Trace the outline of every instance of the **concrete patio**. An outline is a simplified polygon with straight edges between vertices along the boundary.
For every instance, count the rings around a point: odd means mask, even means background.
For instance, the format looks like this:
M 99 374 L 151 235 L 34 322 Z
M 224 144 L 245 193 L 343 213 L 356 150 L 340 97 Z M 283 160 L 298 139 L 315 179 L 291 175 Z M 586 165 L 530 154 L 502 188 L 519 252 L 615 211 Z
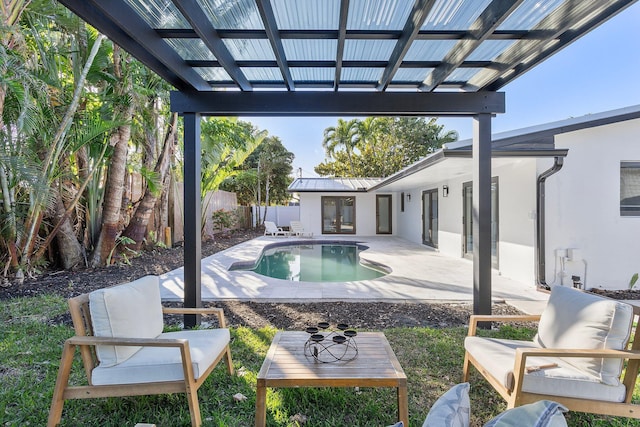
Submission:
M 359 255 L 363 259 L 388 266 L 391 270 L 390 274 L 377 279 L 354 282 L 325 282 L 321 283 L 293 282 L 262 276 L 250 271 L 228 271 L 229 267 L 237 262 L 248 262 L 256 260 L 265 246 L 278 242 L 308 242 L 308 239 L 260 237 L 202 259 L 202 300 L 207 301 L 227 300 L 273 302 L 297 302 L 308 300 L 366 302 L 382 301 L 387 302 L 473 302 L 472 281 L 472 261 L 444 256 L 436 251 L 395 237 L 377 237 L 345 238 L 341 236 L 339 240 L 356 241 L 370 247 Z M 548 295 L 537 291 L 533 284 L 524 284 L 501 276 L 494 270 L 492 280 L 493 302 L 506 302 L 528 313 L 540 313 L 546 304 Z M 179 301 L 183 299 L 184 271 L 182 267 L 160 276 L 162 300 Z M 314 238 L 314 242 L 337 239 Z

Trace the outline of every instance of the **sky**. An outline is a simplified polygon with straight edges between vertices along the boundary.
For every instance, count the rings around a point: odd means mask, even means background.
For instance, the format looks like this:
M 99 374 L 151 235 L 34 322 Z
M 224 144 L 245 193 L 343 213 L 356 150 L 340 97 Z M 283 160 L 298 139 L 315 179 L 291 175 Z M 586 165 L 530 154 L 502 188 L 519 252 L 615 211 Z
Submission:
M 640 104 L 640 2 L 628 8 L 500 89 L 506 95 L 506 113 L 498 115 L 492 121 L 492 133 L 498 133 Z M 303 177 L 316 177 L 313 167 L 325 159 L 322 143 L 324 129 L 336 125 L 338 117 L 275 118 L 261 117 L 242 117 L 241 120 L 249 121 L 261 129 L 267 129 L 270 135 L 279 137 L 287 149 L 295 154 L 293 165 L 296 177 L 301 167 Z M 472 118 L 439 118 L 438 123 L 445 125 L 446 130 L 457 130 L 461 139 L 467 139 L 472 137 Z

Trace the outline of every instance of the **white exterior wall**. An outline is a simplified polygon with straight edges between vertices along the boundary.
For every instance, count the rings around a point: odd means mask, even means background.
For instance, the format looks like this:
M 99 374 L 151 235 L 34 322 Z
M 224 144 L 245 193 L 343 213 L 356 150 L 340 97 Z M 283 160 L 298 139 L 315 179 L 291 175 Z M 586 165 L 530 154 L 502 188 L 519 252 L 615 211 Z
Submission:
M 499 195 L 499 229 L 498 242 L 499 270 L 502 275 L 527 284 L 535 284 L 535 267 L 536 193 L 536 165 L 538 161 L 531 159 L 514 160 L 510 165 L 494 169 L 492 175 L 499 177 L 498 189 Z M 553 160 L 539 160 L 545 164 L 552 165 Z
M 561 171 L 547 180 L 547 208 L 546 223 L 547 283 L 559 283 L 560 259 L 555 256 L 555 249 L 579 248 L 576 261 L 566 263 L 564 283 L 571 284 L 571 275 L 578 275 L 585 281 L 586 288 L 626 289 L 632 275 L 640 270 L 640 217 L 620 217 L 620 161 L 640 161 L 639 137 L 640 133 L 640 119 L 627 121 L 556 136 L 556 148 L 569 148 L 569 154 Z
M 492 177 L 498 176 L 499 220 L 498 262 L 501 274 L 524 283 L 535 283 L 535 255 L 534 251 L 535 233 L 536 160 L 530 159 L 512 160 L 508 166 L 492 167 Z M 399 203 L 397 216 L 399 220 L 398 236 L 416 243 L 422 243 L 422 191 L 437 188 L 439 208 L 438 251 L 451 257 L 462 257 L 463 241 L 463 199 L 462 195 L 463 183 L 470 181 L 472 176 L 465 176 L 458 179 L 444 181 L 422 188 L 414 188 L 404 191 L 411 194 L 411 202 L 405 202 L 405 212 L 399 212 Z M 446 184 L 449 188 L 448 197 L 442 197 L 442 186 Z
M 376 195 L 392 194 L 392 226 L 393 234 L 396 234 L 398 219 L 397 215 L 398 197 L 395 193 L 382 191 L 378 193 L 366 193 L 362 192 L 348 193 L 300 193 L 300 220 L 303 224 L 305 230 L 312 231 L 316 237 L 322 235 L 322 222 L 321 213 L 322 209 L 321 200 L 321 196 L 328 195 L 338 197 L 355 197 L 356 227 L 356 236 L 371 236 L 376 235 Z M 327 234 L 327 236 L 340 236 L 340 234 Z

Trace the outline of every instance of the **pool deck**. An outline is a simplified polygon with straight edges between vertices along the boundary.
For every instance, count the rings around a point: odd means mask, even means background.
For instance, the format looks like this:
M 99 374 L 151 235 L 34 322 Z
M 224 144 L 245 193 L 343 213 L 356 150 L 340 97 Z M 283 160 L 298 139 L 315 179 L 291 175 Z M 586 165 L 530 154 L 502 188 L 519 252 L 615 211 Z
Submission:
M 202 260 L 202 285 L 201 296 L 203 301 L 217 301 L 224 300 L 270 302 L 294 302 L 319 300 L 326 301 L 377 302 L 432 302 L 449 303 L 469 302 L 473 301 L 472 278 L 473 265 L 470 260 L 445 256 L 434 250 L 396 237 L 367 237 L 351 238 L 342 236 L 338 238 L 312 238 L 315 243 L 325 240 L 339 240 L 356 241 L 370 247 L 359 255 L 363 259 L 388 266 L 393 272 L 381 278 L 356 282 L 323 283 L 293 282 L 262 276 L 250 271 L 228 271 L 229 266 L 237 262 L 250 262 L 256 260 L 265 246 L 274 243 L 310 242 L 310 239 L 262 237 L 240 244 Z M 501 276 L 494 270 L 492 276 L 492 297 L 494 302 L 507 302 L 528 313 L 540 313 L 548 298 L 548 294 L 537 291 L 533 284 L 524 284 Z M 180 268 L 160 276 L 162 300 L 179 301 L 183 300 L 184 269 Z

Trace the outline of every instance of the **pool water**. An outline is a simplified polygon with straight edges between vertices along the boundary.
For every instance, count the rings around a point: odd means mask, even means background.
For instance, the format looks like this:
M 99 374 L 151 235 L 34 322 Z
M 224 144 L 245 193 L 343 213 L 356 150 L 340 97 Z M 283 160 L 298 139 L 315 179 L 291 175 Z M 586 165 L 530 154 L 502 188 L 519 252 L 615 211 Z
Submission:
M 264 251 L 256 266 L 250 270 L 262 275 L 285 280 L 309 282 L 336 282 L 355 281 L 373 279 L 383 276 L 387 273 L 360 264 L 359 254 L 360 248 L 355 245 L 315 244 L 311 245 L 290 245 L 271 248 Z

